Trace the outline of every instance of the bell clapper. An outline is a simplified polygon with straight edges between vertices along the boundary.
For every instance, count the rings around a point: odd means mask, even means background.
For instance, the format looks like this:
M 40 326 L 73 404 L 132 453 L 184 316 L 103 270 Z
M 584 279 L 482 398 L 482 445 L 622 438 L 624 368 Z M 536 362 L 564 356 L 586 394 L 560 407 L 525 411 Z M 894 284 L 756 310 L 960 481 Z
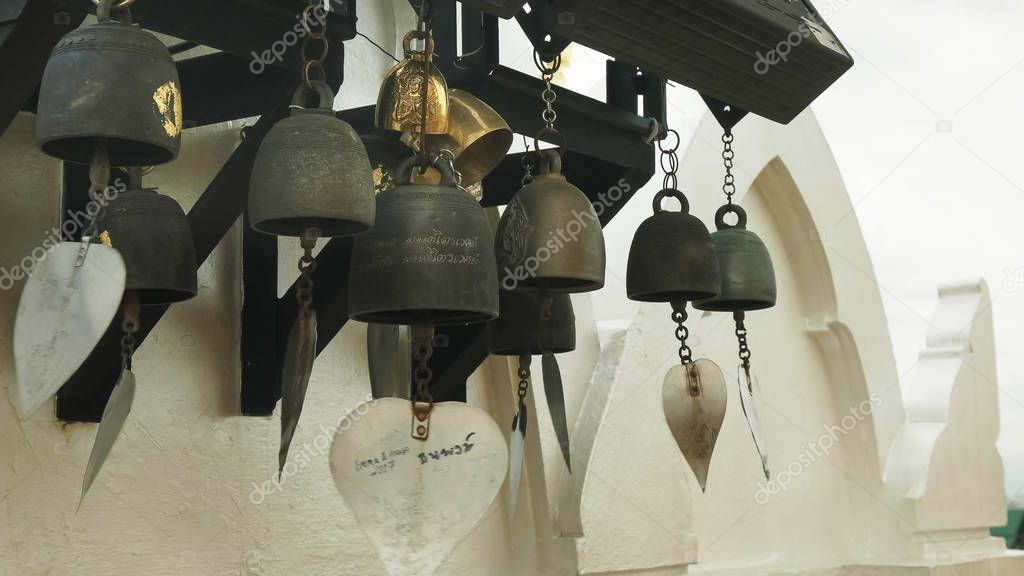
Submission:
M 106 203 L 103 194 L 109 182 L 111 169 L 109 160 L 107 144 L 104 140 L 98 140 L 91 161 L 89 171 L 90 187 L 88 193 L 90 200 L 95 203 L 98 209 L 96 213 L 88 219 L 88 223 L 82 234 L 79 252 L 74 267 L 81 267 L 84 263 L 90 245 L 97 233 L 97 221 L 102 218 L 104 207 Z
M 413 376 L 416 388 L 412 409 L 413 416 L 412 420 L 411 435 L 413 439 L 424 441 L 429 440 L 430 428 L 430 419 L 434 403 L 429 387 L 432 377 L 432 372 L 429 366 L 429 360 L 433 353 L 432 343 L 435 329 L 431 326 L 413 325 L 411 329 L 412 335 L 412 354 L 416 364 Z

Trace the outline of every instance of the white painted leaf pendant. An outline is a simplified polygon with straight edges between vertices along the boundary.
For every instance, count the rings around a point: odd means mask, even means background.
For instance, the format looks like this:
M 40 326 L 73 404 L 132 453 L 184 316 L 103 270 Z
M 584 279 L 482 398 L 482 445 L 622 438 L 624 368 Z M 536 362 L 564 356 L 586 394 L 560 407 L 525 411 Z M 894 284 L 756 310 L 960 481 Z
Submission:
M 501 429 L 486 412 L 462 403 L 453 402 L 434 405 L 429 422 L 429 439 L 422 441 L 412 438 L 413 404 L 406 399 L 386 398 L 373 401 L 365 411 L 351 413 L 340 425 L 332 446 L 330 464 L 336 486 L 368 539 L 374 544 L 389 576 L 430 576 L 482 518 L 495 499 L 505 478 L 508 464 L 508 451 Z
M 749 427 L 754 443 L 759 455 L 766 480 L 771 480 L 770 471 L 768 463 L 768 455 L 766 443 L 766 439 L 758 405 L 760 400 L 755 398 L 761 394 L 756 374 L 745 370 L 741 364 L 738 368 L 737 380 L 740 393 L 741 405 Z
M 701 487 L 702 491 L 706 491 L 708 473 L 715 445 L 723 423 L 727 404 L 727 391 L 723 373 L 715 363 L 706 359 L 701 359 L 689 364 L 673 366 L 666 375 L 663 387 L 663 409 L 671 432 Z
M 14 351 L 20 412 L 24 415 L 30 414 L 58 391 L 83 363 L 98 343 L 117 313 L 125 289 L 126 271 L 122 257 L 116 250 L 96 242 L 91 244 L 81 265 L 75 266 L 82 244 L 67 242 L 57 246 L 35 265 L 27 281 L 17 309 L 14 333 Z
M 129 369 L 123 369 L 118 381 L 112 391 L 104 410 L 97 432 L 84 477 L 79 503 L 79 507 L 100 472 L 122 431 L 133 404 L 136 386 L 134 374 Z

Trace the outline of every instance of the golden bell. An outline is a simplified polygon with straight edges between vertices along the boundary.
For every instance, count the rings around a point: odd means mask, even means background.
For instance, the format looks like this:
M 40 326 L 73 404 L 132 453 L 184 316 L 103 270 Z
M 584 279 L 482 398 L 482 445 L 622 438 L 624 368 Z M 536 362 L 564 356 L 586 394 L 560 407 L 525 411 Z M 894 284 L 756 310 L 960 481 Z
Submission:
M 432 134 L 444 134 L 448 127 L 449 99 L 446 81 L 440 71 L 430 60 L 428 55 L 433 53 L 433 39 L 424 31 L 410 31 L 403 40 L 404 59 L 389 71 L 381 86 L 375 111 L 375 123 L 377 127 L 396 131 Z M 412 50 L 412 42 L 415 38 L 426 42 L 426 51 Z M 426 121 L 423 122 L 424 81 L 426 81 Z
M 427 137 L 427 149 L 431 157 L 446 149 L 453 153 L 455 169 L 461 173 L 463 186 L 468 186 L 481 182 L 505 157 L 513 142 L 513 133 L 505 120 L 487 104 L 468 92 L 453 88 L 449 93 L 449 117 L 448 128 L 445 134 Z M 407 133 L 403 135 L 403 141 L 415 140 L 415 135 Z

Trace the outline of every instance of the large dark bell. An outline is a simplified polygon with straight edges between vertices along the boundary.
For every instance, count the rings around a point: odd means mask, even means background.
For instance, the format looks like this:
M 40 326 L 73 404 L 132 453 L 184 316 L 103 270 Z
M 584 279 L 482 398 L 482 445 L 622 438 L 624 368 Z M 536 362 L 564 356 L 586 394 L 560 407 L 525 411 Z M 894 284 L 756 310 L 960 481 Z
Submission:
M 39 92 L 36 133 L 38 142 L 44 152 L 60 159 L 81 163 L 90 163 L 97 141 L 106 140 L 111 164 L 117 166 L 158 165 L 174 159 L 178 154 L 183 120 L 179 78 L 171 55 L 163 43 L 151 34 L 132 24 L 127 9 L 117 13 L 120 22 L 109 20 L 111 0 L 103 0 L 98 11 L 98 23 L 68 33 L 54 48 L 44 71 Z
M 127 269 L 126 289 L 137 291 L 142 304 L 173 303 L 191 298 L 197 294 L 197 260 L 191 231 L 184 212 L 177 202 L 153 189 L 133 189 L 121 192 L 107 207 L 97 223 L 97 230 L 108 233 L 112 245 L 123 257 Z
M 717 295 L 720 289 L 719 266 L 709 231 L 698 218 L 688 213 L 689 205 L 684 195 L 676 189 L 666 189 L 657 194 L 653 203 L 654 215 L 646 219 L 639 227 L 632 241 L 627 264 L 627 294 L 630 299 L 645 302 L 682 302 L 703 299 Z M 667 195 L 676 198 L 683 208 L 680 212 L 663 211 L 660 204 Z
M 697 309 L 713 311 L 752 311 L 773 307 L 776 302 L 777 291 L 773 264 L 766 246 L 756 234 L 746 229 L 747 215 L 739 205 L 725 205 L 716 212 L 716 231 L 711 235 L 718 258 L 721 278 L 721 292 L 718 296 L 693 304 Z M 735 213 L 739 219 L 735 225 L 725 224 L 724 216 L 730 212 Z
M 498 316 L 498 290 L 491 230 L 483 209 L 471 195 L 455 187 L 450 167 L 440 161 L 434 164 L 442 174 L 442 185 L 409 184 L 415 158 L 409 158 L 396 168 L 396 180 L 402 184 L 377 194 L 377 220 L 372 230 L 355 238 L 352 253 L 349 294 L 350 317 L 360 321 L 387 324 L 430 325 L 468 324 L 490 320 Z
M 313 84 L 319 98 L 319 106 L 315 108 L 302 107 L 308 89 L 303 82 L 294 95 L 291 115 L 275 124 L 264 138 L 254 161 L 250 187 L 248 210 L 252 228 L 262 232 L 284 236 L 301 237 L 307 229 L 317 229 L 321 237 L 347 236 L 361 233 L 373 226 L 375 217 L 374 189 L 369 158 L 361 139 L 350 125 L 336 117 L 332 109 L 333 93 L 326 83 L 317 80 Z
M 488 325 L 491 354 L 517 356 L 524 354 L 540 355 L 546 352 L 561 353 L 575 351 L 576 343 L 575 319 L 570 294 L 547 295 L 543 296 L 535 292 L 523 292 L 501 291 L 499 317 Z M 550 314 L 543 318 L 541 298 L 551 298 Z
M 555 150 L 546 150 L 541 153 L 540 172 L 531 183 L 520 189 L 508 204 L 499 222 L 495 241 L 499 277 L 504 290 L 545 290 L 557 293 L 579 293 L 600 289 L 604 284 L 605 248 L 601 225 L 590 201 L 582 191 L 568 182 L 561 173 L 561 158 Z

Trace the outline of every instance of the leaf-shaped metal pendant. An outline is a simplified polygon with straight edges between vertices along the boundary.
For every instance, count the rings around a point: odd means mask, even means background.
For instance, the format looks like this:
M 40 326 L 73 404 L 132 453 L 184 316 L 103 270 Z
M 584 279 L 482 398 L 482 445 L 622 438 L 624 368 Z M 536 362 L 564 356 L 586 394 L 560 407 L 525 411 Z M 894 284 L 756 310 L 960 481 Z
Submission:
M 760 457 L 765 478 L 770 481 L 770 473 L 765 435 L 755 396 L 760 395 L 760 390 L 756 375 L 746 370 L 741 364 L 738 368 L 737 380 L 740 393 L 741 405 L 753 438 L 755 446 Z
M 283 472 L 290 446 L 300 418 L 309 381 L 316 354 L 317 340 L 317 319 L 315 310 L 309 310 L 307 318 L 303 318 L 301 311 L 290 332 L 283 363 L 282 375 L 281 443 L 279 451 L 279 474 Z
M 503 434 L 487 412 L 463 403 L 451 402 L 434 405 L 430 417 L 428 439 L 422 441 L 411 438 L 410 423 L 413 416 L 413 404 L 406 400 L 386 398 L 374 401 L 365 411 L 362 407 L 339 426 L 331 449 L 330 466 L 337 487 L 365 535 L 376 547 L 387 572 L 392 576 L 432 576 L 455 547 L 472 531 L 496 498 L 507 472 L 508 453 Z
M 105 407 L 86 469 L 79 504 L 79 508 L 107 459 L 123 428 L 131 409 L 135 393 L 136 384 L 134 375 L 130 370 L 124 369 L 121 374 L 111 394 Z
M 528 424 L 528 411 L 525 402 L 520 402 L 517 409 L 517 413 L 513 418 L 509 452 L 509 471 L 508 475 L 509 489 L 509 515 L 513 516 L 517 508 L 518 496 L 522 473 L 524 456 L 525 440 Z
M 367 359 L 372 394 L 374 398 L 385 398 L 392 397 L 410 399 L 412 377 L 410 326 L 377 324 L 372 323 L 367 326 Z
M 542 369 L 545 394 L 553 425 L 563 458 L 567 467 L 571 473 L 572 468 L 571 464 L 570 443 L 563 387 L 560 369 L 554 354 L 550 351 L 544 353 L 542 359 Z
M 91 243 L 80 266 L 76 266 L 82 243 L 61 243 L 38 262 L 28 278 L 17 309 L 14 333 L 14 350 L 20 411 L 26 415 L 34 411 L 66 382 L 86 359 L 104 334 L 118 310 L 124 291 L 126 274 L 124 262 L 116 250 L 98 243 Z
M 677 365 L 670 369 L 665 378 L 663 388 L 663 409 L 671 432 L 699 483 L 702 491 L 706 491 L 708 472 L 714 448 L 723 423 L 727 404 L 727 391 L 723 372 L 711 360 L 701 359 L 684 366 Z

